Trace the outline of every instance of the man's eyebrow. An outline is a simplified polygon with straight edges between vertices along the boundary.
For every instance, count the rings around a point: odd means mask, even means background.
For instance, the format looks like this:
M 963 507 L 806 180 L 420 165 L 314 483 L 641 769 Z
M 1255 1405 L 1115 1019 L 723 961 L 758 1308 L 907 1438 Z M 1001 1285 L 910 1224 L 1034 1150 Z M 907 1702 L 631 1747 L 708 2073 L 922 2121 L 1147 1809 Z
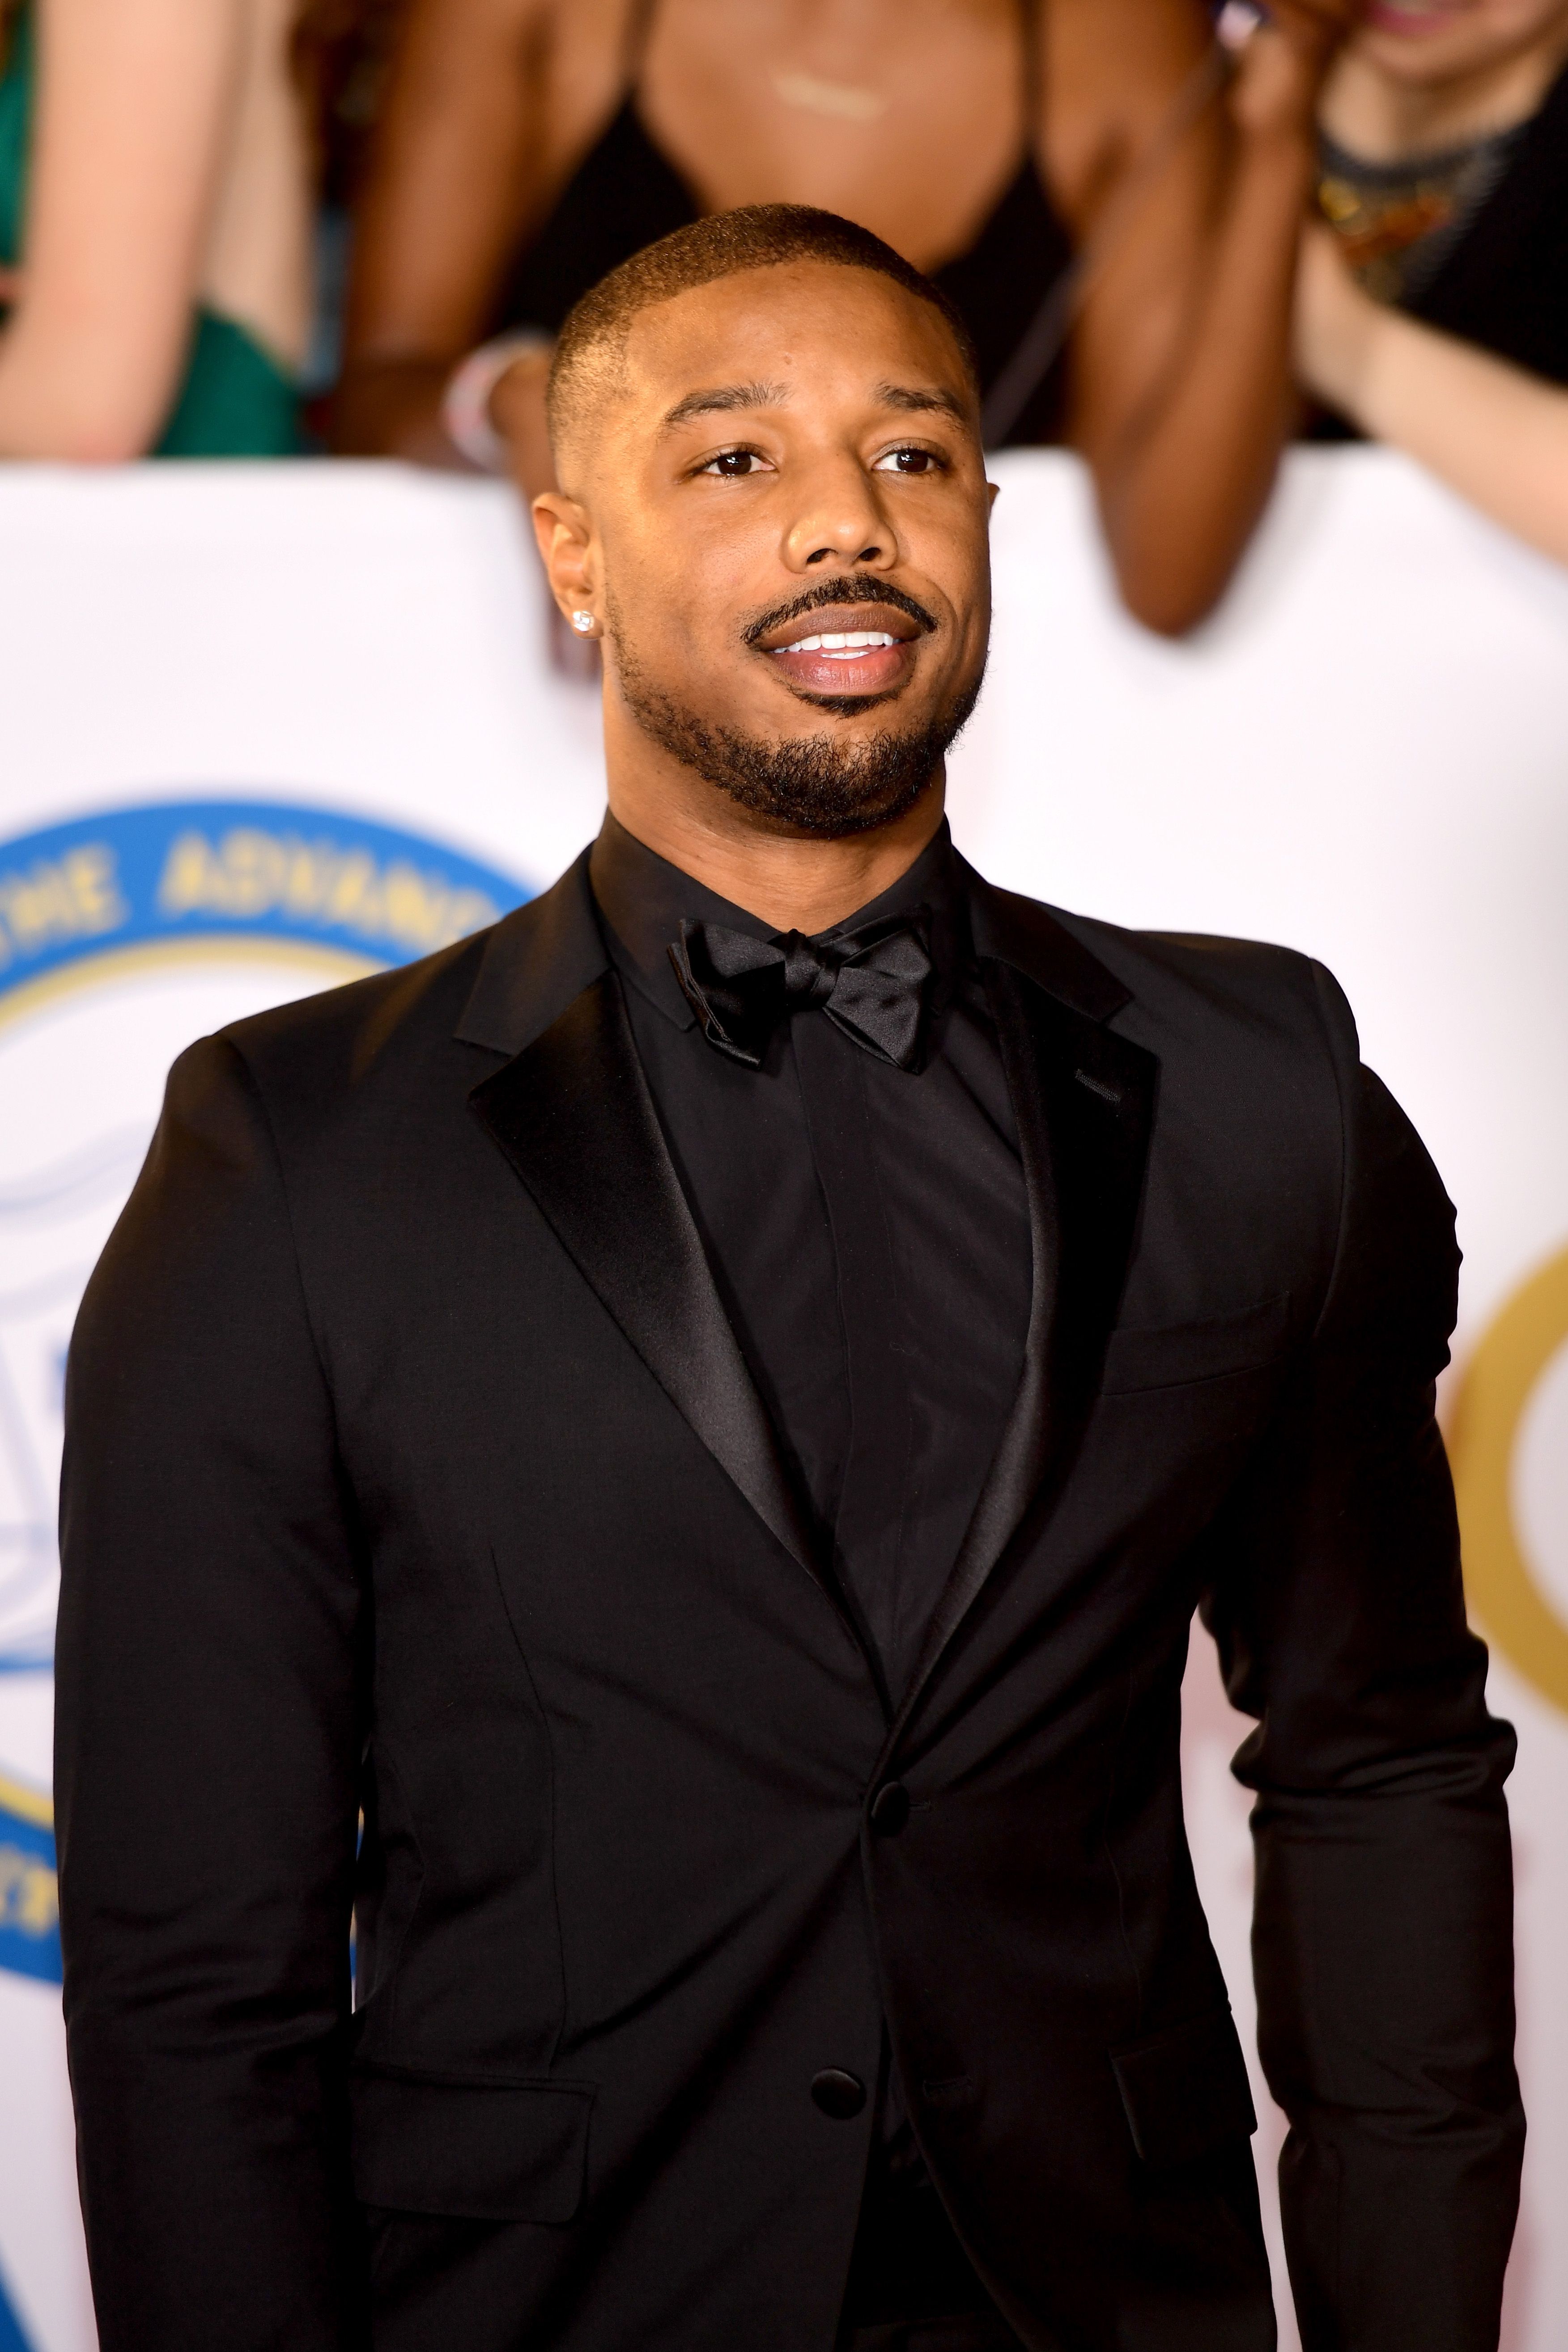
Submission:
M 969 412 L 958 397 L 950 391 L 937 387 L 919 387 L 883 383 L 875 387 L 875 397 L 881 405 L 907 413 L 943 413 L 963 423 L 969 423 Z
M 716 387 L 690 393 L 665 415 L 661 428 L 667 432 L 695 417 L 714 413 L 733 412 L 782 404 L 789 399 L 788 387 L 763 382 Z

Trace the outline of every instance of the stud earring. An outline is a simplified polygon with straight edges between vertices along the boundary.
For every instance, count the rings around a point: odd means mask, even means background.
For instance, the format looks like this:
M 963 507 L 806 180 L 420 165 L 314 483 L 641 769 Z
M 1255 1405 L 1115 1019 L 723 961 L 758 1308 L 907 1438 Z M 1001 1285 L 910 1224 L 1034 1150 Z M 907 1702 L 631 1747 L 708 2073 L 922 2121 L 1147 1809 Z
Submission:
M 571 615 L 571 625 L 575 631 L 584 635 L 592 632 L 595 625 L 594 613 L 586 610 L 575 610 Z

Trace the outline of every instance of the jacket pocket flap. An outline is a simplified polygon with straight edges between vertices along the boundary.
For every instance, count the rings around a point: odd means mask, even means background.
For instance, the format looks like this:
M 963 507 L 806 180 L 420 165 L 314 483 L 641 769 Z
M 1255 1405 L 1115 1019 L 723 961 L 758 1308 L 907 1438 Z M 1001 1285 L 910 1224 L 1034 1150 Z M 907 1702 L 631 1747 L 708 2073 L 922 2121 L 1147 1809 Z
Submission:
M 595 2094 L 592 2085 L 552 2081 L 446 2075 L 397 2067 L 363 2065 L 351 2069 L 352 2160 L 356 2196 L 366 2204 L 440 2216 L 563 2224 L 574 2219 L 583 2197 L 589 2119 Z
M 1105 1393 L 1120 1393 L 1197 1381 L 1264 1366 L 1279 1354 L 1289 1331 L 1291 1298 L 1289 1291 L 1223 1318 L 1167 1327 L 1119 1328 L 1110 1337 L 1102 1386 Z
M 1110 2054 L 1138 2157 L 1153 2168 L 1191 2162 L 1228 2141 L 1247 2137 L 1258 2128 L 1247 2069 L 1230 2011 L 1212 2011 Z

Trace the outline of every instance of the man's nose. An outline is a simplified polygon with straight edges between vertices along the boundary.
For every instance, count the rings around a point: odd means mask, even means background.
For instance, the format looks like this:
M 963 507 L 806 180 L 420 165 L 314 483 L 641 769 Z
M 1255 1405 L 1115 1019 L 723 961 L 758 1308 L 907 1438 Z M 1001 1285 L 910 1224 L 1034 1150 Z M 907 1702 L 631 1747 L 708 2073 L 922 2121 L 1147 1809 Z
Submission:
M 858 460 L 823 467 L 812 481 L 808 494 L 787 533 L 784 551 L 786 563 L 799 571 L 838 564 L 877 568 L 890 565 L 897 557 L 897 539 L 878 502 L 871 479 Z

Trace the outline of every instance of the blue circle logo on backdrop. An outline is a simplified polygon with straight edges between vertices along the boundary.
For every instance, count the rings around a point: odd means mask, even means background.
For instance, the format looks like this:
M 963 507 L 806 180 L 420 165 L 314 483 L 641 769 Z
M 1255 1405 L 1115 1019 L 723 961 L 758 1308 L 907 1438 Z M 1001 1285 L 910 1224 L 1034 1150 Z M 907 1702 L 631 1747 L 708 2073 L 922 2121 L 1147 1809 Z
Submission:
M 371 970 L 415 961 L 491 923 L 532 894 L 514 877 L 427 838 L 338 809 L 217 797 L 121 807 L 0 842 L 0 1672 L 48 1668 L 58 1569 L 54 1528 L 65 1345 L 84 1280 L 140 1165 L 155 1114 L 163 1067 L 193 1035 L 247 1012 Z M 58 1982 L 60 1969 L 50 1800 L 0 1753 L 0 1967 Z
M 489 923 L 532 894 L 512 878 L 423 838 L 339 811 L 226 800 L 171 803 L 125 809 L 50 828 L 0 845 L 0 997 L 92 955 L 205 940 L 285 940 L 393 965 L 430 953 Z

